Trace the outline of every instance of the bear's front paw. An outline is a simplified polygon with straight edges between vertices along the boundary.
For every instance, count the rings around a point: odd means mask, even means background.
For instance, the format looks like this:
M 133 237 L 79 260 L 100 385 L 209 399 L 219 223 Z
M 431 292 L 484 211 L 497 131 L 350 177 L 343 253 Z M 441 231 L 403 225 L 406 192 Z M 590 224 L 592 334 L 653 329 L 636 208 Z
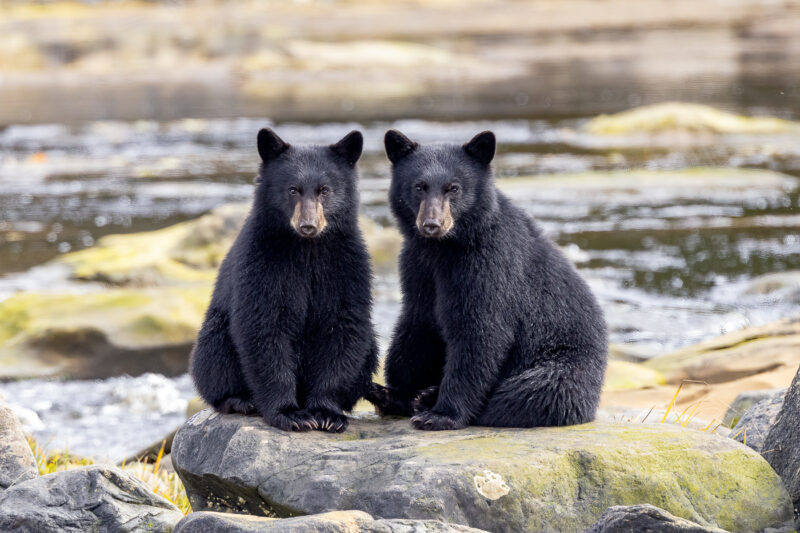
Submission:
M 418 393 L 412 402 L 412 411 L 415 415 L 432 409 L 438 400 L 439 386 L 432 386 L 418 392 Z
M 266 421 L 272 426 L 285 431 L 295 431 L 302 432 L 309 431 L 313 429 L 317 429 L 318 424 L 312 415 L 303 410 L 296 410 L 292 411 L 285 411 L 268 418 Z
M 344 414 L 329 410 L 324 409 L 322 410 L 315 411 L 313 415 L 318 427 L 316 429 L 323 431 L 338 433 L 345 431 L 348 428 L 349 420 Z
M 431 411 L 425 411 L 416 415 L 411 418 L 411 423 L 416 429 L 437 431 L 442 430 L 454 430 L 463 428 L 468 425 L 452 417 L 435 413 Z

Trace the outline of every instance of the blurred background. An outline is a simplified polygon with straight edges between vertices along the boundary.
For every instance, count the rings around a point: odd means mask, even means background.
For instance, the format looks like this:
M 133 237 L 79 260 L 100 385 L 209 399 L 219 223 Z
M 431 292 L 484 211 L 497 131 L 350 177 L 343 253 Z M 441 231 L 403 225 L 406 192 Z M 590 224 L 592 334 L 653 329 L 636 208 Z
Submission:
M 400 304 L 394 261 L 400 242 L 385 202 L 390 169 L 380 144 L 386 128 L 398 128 L 417 141 L 464 142 L 481 129 L 494 129 L 500 143 L 494 169 L 500 185 L 539 222 L 573 260 L 601 300 L 610 325 L 613 358 L 603 406 L 645 409 L 664 407 L 675 392 L 681 369 L 650 361 L 680 349 L 699 356 L 763 337 L 800 338 L 800 327 L 773 324 L 800 311 L 800 0 L 493 0 L 121 1 L 43 2 L 0 0 L 0 390 L 40 444 L 90 457 L 120 460 L 169 433 L 183 420 L 194 391 L 185 373 L 187 358 L 207 304 L 216 269 L 246 213 L 259 163 L 254 140 L 259 128 L 272 125 L 287 142 L 332 143 L 355 127 L 365 132 L 366 144 L 361 169 L 362 222 L 376 267 L 375 322 L 385 348 Z M 756 350 L 734 369 L 717 360 L 718 373 L 685 386 L 677 403 L 718 422 L 738 391 L 788 386 L 800 355 L 782 345 L 780 352 Z M 717 345 L 699 344 L 729 332 L 747 332 Z

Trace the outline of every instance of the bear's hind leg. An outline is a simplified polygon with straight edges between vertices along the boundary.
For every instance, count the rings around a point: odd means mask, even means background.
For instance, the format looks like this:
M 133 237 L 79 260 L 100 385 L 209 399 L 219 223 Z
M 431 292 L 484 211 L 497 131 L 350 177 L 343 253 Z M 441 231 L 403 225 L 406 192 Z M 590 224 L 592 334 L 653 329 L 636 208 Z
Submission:
M 232 340 L 228 332 L 226 315 L 220 310 L 210 309 L 199 335 L 190 360 L 190 373 L 197 389 L 203 399 L 217 411 L 224 414 L 237 413 L 248 415 L 257 413 L 251 401 Z
M 588 374 L 586 368 L 582 371 L 556 361 L 547 361 L 517 375 L 507 378 L 499 384 L 489 399 L 483 411 L 475 421 L 473 425 L 503 427 L 533 427 L 575 425 L 588 422 L 594 419 L 599 401 L 603 373 L 601 368 L 598 379 L 595 372 Z

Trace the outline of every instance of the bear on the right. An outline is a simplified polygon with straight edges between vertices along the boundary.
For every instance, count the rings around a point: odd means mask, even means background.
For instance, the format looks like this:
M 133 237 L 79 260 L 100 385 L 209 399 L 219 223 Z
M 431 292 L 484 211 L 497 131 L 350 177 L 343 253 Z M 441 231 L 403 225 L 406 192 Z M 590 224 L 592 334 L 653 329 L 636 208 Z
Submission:
M 496 143 L 493 132 L 482 132 L 462 146 L 449 144 L 419 145 L 394 129 L 385 135 L 386 152 L 393 165 L 389 201 L 405 241 L 400 258 L 402 310 L 385 363 L 386 387 L 374 384 L 367 397 L 383 415 L 413 415 L 411 422 L 417 429 L 434 430 L 458 429 L 470 425 L 514 427 L 558 426 L 583 423 L 595 419 L 607 360 L 607 332 L 602 312 L 593 294 L 568 260 L 529 217 L 495 187 L 490 164 L 494 156 Z

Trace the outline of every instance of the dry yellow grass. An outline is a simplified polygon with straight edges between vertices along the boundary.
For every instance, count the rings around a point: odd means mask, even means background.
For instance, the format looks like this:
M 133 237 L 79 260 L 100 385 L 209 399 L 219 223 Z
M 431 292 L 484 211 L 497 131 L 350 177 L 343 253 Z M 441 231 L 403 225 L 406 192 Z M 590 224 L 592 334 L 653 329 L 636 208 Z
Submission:
M 163 445 L 154 463 L 142 462 L 124 464 L 120 467 L 140 480 L 153 490 L 153 492 L 165 498 L 178 507 L 185 515 L 192 511 L 184 487 L 177 473 L 161 469 L 164 449 Z M 39 445 L 32 437 L 28 437 L 28 442 L 34 456 L 40 475 L 44 475 L 79 467 L 94 464 L 93 460 L 73 455 L 68 450 L 52 452 Z

